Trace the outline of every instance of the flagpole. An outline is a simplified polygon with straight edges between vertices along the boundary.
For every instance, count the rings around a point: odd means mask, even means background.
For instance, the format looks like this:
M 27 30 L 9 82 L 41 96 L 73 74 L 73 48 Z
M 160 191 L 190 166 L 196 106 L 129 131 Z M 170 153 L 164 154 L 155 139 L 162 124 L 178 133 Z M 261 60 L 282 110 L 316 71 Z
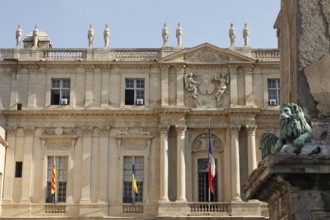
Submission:
M 53 196 L 53 203 L 56 203 L 55 197 L 56 193 L 56 181 L 55 182 L 55 188 Z M 55 164 L 55 174 L 56 172 L 56 159 L 54 155 L 54 163 L 52 164 Z M 56 179 L 56 175 L 55 178 Z M 54 167 L 53 168 L 54 170 Z
M 208 195 L 209 193 L 208 198 L 208 210 L 210 213 L 210 206 L 211 194 L 210 187 L 208 187 Z M 210 117 L 209 115 L 209 119 L 208 132 L 208 136 L 210 136 L 210 132 L 211 122 Z M 208 158 L 210 161 L 210 156 L 208 152 Z M 210 141 L 210 137 L 208 137 L 209 142 Z

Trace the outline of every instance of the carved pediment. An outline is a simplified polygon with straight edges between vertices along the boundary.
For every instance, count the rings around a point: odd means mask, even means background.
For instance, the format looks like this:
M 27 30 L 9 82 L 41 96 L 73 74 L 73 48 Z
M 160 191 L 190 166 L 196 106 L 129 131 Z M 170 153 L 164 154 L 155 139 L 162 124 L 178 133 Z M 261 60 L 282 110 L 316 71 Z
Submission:
M 249 57 L 234 51 L 226 49 L 223 49 L 207 43 L 195 47 L 179 51 L 163 58 L 159 62 L 173 62 L 198 63 L 215 63 L 219 64 L 219 63 L 242 62 L 254 62 L 254 58 Z

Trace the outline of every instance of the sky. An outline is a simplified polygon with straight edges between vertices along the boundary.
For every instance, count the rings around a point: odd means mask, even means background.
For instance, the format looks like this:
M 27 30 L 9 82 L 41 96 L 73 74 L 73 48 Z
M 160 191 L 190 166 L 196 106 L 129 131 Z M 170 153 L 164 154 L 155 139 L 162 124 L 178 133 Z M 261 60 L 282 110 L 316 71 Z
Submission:
M 182 45 L 186 48 L 194 47 L 204 43 L 209 43 L 222 48 L 228 48 L 230 43 L 228 32 L 232 22 L 236 31 L 235 46 L 240 47 L 244 46 L 242 32 L 245 22 L 249 28 L 250 32 L 249 45 L 253 48 L 278 48 L 277 42 L 276 31 L 273 26 L 280 9 L 280 0 L 0 0 L 0 30 L 1 34 L 0 43 L 0 48 L 14 48 L 16 44 L 15 34 L 18 24 L 23 28 L 23 36 L 32 31 L 37 24 L 40 31 L 45 32 L 49 35 L 53 48 L 88 48 L 87 33 L 90 25 L 93 25 L 95 33 L 94 48 L 104 48 L 103 31 L 107 23 L 111 29 L 110 48 L 162 48 L 162 38 L 161 34 L 164 23 L 168 25 L 169 33 L 168 46 L 175 47 L 177 43 L 175 32 L 179 22 L 183 30 Z

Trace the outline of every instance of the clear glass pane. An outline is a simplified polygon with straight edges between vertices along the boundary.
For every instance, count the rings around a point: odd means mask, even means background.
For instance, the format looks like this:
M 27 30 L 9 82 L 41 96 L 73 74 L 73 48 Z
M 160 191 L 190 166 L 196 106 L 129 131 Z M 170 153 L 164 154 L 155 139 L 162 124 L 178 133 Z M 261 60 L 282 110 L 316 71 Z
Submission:
M 60 88 L 60 79 L 52 79 L 52 88 Z
M 134 88 L 134 80 L 132 80 L 126 79 L 125 83 L 126 81 L 126 88 Z
M 62 88 L 70 88 L 70 79 L 63 79 L 62 82 Z
M 144 88 L 144 80 L 136 80 L 136 84 L 137 84 L 136 88 Z

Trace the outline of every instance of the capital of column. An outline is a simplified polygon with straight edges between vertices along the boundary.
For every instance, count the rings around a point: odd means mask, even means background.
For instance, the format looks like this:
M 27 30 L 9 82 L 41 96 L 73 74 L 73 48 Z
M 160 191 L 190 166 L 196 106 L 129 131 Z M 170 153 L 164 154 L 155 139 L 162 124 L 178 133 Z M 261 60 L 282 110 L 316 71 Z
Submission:
M 248 135 L 252 136 L 255 135 L 256 129 L 257 129 L 257 125 L 246 125 L 246 128 L 248 132 Z
M 250 74 L 253 70 L 254 66 L 252 65 L 246 65 L 248 66 L 244 66 L 245 73 L 246 72 L 250 72 Z
M 34 127 L 25 127 L 24 129 L 23 127 L 23 132 L 25 136 L 33 136 L 35 129 Z
M 231 125 L 231 130 L 233 134 L 238 135 L 238 133 L 240 130 L 241 126 L 239 125 L 233 125 L 232 127 Z
M 228 65 L 229 71 L 231 73 L 237 73 L 237 71 L 238 65 Z
M 160 67 L 162 72 L 164 72 L 165 70 L 165 72 L 169 70 L 170 66 L 171 65 L 161 65 Z
M 182 71 L 183 72 L 185 68 L 185 65 L 175 65 L 175 67 L 177 70 L 178 71 Z
M 107 137 L 110 131 L 110 127 L 99 127 L 98 129 L 99 135 L 103 137 Z
M 6 127 L 6 131 L 8 134 L 9 135 L 14 136 L 15 135 L 17 131 L 17 127 Z
M 187 127 L 186 125 L 176 125 L 175 128 L 176 126 L 177 136 L 182 136 L 184 133 Z
M 161 134 L 166 134 L 167 136 L 170 126 L 168 125 L 160 125 L 159 127 Z
M 91 136 L 93 131 L 93 127 L 82 127 L 81 130 L 82 128 L 82 132 L 83 136 Z

